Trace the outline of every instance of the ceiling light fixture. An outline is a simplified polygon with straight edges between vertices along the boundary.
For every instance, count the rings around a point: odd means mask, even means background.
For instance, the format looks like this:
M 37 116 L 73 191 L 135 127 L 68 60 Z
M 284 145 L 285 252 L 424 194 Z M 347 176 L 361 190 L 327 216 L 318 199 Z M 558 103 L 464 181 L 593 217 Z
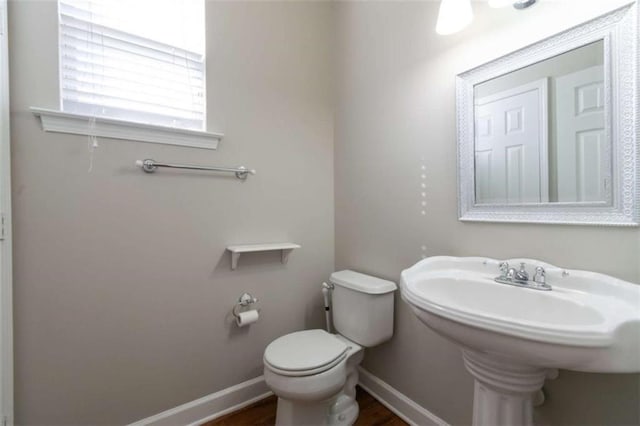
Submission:
M 488 5 L 493 8 L 502 8 L 504 7 L 513 5 L 517 0 L 488 0 Z
M 536 0 L 488 0 L 489 6 L 495 8 L 500 8 L 508 6 L 513 5 L 514 8 L 519 9 L 524 9 L 536 3 Z
M 443 35 L 447 35 L 455 33 L 463 29 L 473 21 L 473 13 L 471 4 L 471 0 L 441 0 L 436 28 L 436 33 Z M 489 6 L 495 8 L 505 7 L 511 5 L 516 9 L 520 10 L 525 9 L 535 4 L 537 0 L 488 0 Z
M 439 11 L 438 20 L 436 26 L 436 31 L 438 34 L 445 35 L 452 34 L 461 30 L 467 26 L 473 19 L 473 13 L 471 5 L 471 0 L 442 0 Z
M 531 6 L 535 3 L 536 3 L 536 0 L 517 0 L 513 5 L 514 8 L 521 10 L 521 9 L 525 9 Z

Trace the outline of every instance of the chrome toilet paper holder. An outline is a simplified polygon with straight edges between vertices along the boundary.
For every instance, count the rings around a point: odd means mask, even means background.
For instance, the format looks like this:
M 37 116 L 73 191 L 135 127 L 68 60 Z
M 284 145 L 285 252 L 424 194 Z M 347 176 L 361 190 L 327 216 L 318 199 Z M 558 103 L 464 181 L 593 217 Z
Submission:
M 234 317 L 239 319 L 239 309 L 241 309 L 252 305 L 258 302 L 258 299 L 254 297 L 250 294 L 245 292 L 239 298 L 232 311 Z M 260 311 L 258 308 L 258 312 Z

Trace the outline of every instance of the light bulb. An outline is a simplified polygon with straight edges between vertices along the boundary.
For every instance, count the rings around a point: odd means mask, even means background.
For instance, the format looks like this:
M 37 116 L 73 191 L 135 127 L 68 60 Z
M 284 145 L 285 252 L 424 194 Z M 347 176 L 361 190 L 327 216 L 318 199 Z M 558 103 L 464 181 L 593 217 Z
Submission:
M 471 22 L 473 18 L 473 13 L 471 5 L 471 0 L 442 0 L 439 11 L 438 20 L 436 26 L 436 31 L 438 34 L 445 35 L 451 34 L 461 30 Z
M 512 5 L 518 1 L 516 0 L 488 0 L 488 3 L 490 7 L 495 8 L 500 8 Z

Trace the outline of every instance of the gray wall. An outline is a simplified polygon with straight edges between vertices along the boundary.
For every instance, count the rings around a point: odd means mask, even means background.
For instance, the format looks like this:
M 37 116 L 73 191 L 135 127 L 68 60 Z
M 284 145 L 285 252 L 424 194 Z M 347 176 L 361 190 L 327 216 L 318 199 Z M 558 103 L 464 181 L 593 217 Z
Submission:
M 598 65 L 603 65 L 604 61 L 604 41 L 599 41 L 564 53 L 548 59 L 481 83 L 474 86 L 474 95 L 477 99 L 511 89 L 538 80 L 545 78 L 554 79 Z
M 332 11 L 328 3 L 207 2 L 207 73 L 209 129 L 227 134 L 217 152 L 124 141 L 100 140 L 92 173 L 88 173 L 87 137 L 43 133 L 29 106 L 57 108 L 57 18 L 55 1 L 11 1 L 10 8 L 15 294 L 15 377 L 16 421 L 22 425 L 121 424 L 138 420 L 262 374 L 262 351 L 273 338 L 294 330 L 323 325 L 320 284 L 334 268 L 333 183 L 333 113 L 331 61 Z M 149 157 L 169 161 L 227 165 L 243 164 L 259 171 L 245 182 L 198 173 L 164 171 L 148 176 L 133 166 L 135 160 Z M 302 245 L 283 267 L 277 253 L 242 256 L 238 270 L 230 271 L 226 244 L 293 240 Z M 230 310 L 243 290 L 261 298 L 262 321 L 241 331 L 231 325 Z
M 587 268 L 640 282 L 640 231 L 628 229 L 458 223 L 456 219 L 454 74 L 576 23 L 622 0 L 596 2 L 575 9 L 566 3 L 540 4 L 530 11 L 492 10 L 475 2 L 476 20 L 466 32 L 444 38 L 433 34 L 438 3 L 338 3 L 335 20 L 329 3 L 207 2 L 209 128 L 227 133 L 218 152 L 102 139 L 89 175 L 86 137 L 44 134 L 28 107 L 57 107 L 57 63 L 55 1 L 10 1 L 15 287 L 16 412 L 18 425 L 121 424 L 145 417 L 261 374 L 263 346 L 282 333 L 323 324 L 318 285 L 335 268 L 348 267 L 396 280 L 401 270 L 424 256 L 441 254 L 534 257 L 571 268 Z M 427 330 L 398 300 L 394 340 L 367 352 L 365 367 L 454 425 L 470 422 L 472 385 L 456 348 Z M 549 401 L 537 414 L 542 421 L 555 424 L 638 424 L 638 376 L 592 375 L 565 372 L 547 387 Z M 252 166 L 260 173 L 244 182 L 196 173 L 163 172 L 148 177 L 132 167 L 133 160 L 147 157 L 177 161 Z M 242 257 L 239 269 L 231 273 L 224 247 L 230 243 L 292 240 L 303 245 L 283 267 L 276 253 Z M 262 320 L 249 329 L 236 330 L 228 314 L 238 294 L 249 290 L 261 299 Z M 337 258 L 334 266 L 334 157 L 335 161 L 335 243 Z M 331 94 L 333 80 L 339 95 L 335 110 Z M 331 75 L 335 52 L 338 77 Z
M 457 221 L 454 75 L 592 17 L 624 1 L 584 1 L 540 3 L 523 13 L 510 8 L 493 10 L 483 2 L 474 2 L 475 22 L 460 34 L 443 37 L 434 33 L 438 2 L 359 2 L 339 3 L 336 14 L 337 60 L 337 97 L 335 143 L 336 243 L 336 268 L 351 268 L 398 281 L 400 271 L 425 256 L 438 255 L 506 257 L 531 257 L 570 268 L 589 269 L 639 283 L 640 230 L 612 228 L 464 223 Z M 465 370 L 458 349 L 423 326 L 398 298 L 394 339 L 367 352 L 363 366 L 451 424 L 469 424 L 472 410 L 472 379 Z M 559 378 L 546 384 L 548 401 L 535 415 L 542 424 L 570 425 L 639 424 L 640 376 L 585 374 L 562 371 Z

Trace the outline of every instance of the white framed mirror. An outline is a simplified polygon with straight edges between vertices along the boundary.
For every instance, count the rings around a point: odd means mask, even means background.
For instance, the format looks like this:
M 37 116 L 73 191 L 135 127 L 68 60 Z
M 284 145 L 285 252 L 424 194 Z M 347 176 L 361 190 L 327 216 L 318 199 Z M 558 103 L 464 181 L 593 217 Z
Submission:
M 514 222 L 627 226 L 639 226 L 640 189 L 638 167 L 638 12 L 636 2 L 458 75 L 456 85 L 458 147 L 459 219 L 463 221 Z

